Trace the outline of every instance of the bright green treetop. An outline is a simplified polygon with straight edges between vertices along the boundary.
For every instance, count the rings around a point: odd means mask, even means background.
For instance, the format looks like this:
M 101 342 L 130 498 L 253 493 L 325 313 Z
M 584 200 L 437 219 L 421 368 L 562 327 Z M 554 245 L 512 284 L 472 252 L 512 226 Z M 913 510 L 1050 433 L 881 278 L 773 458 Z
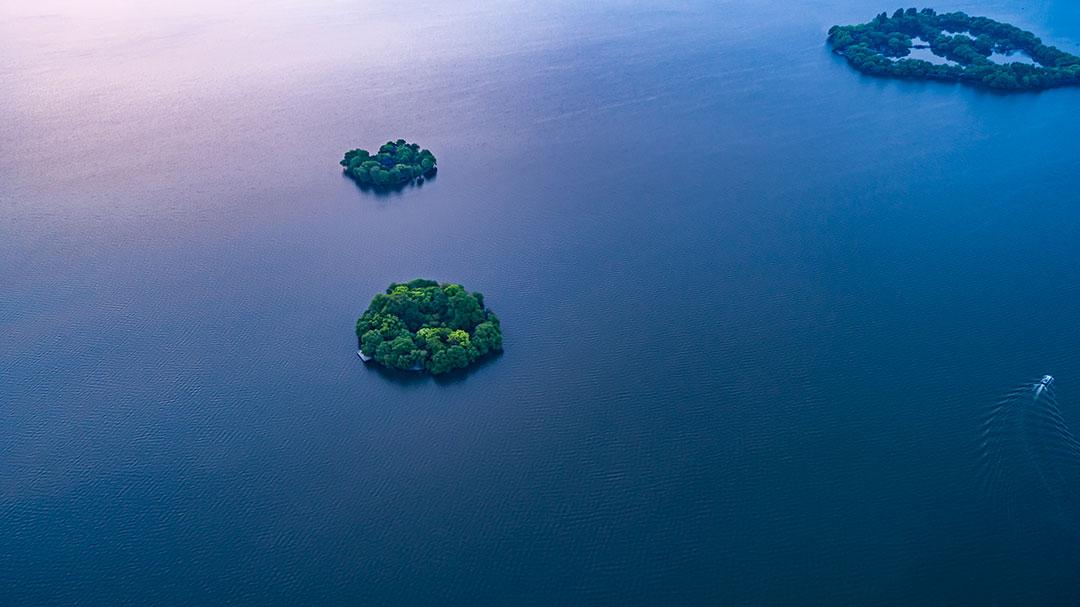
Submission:
M 362 352 L 384 366 L 400 369 L 422 368 L 437 374 L 465 367 L 487 354 L 502 350 L 502 339 L 498 317 L 484 307 L 481 293 L 469 293 L 459 284 L 440 284 L 432 280 L 417 279 L 406 283 L 393 283 L 385 292 L 374 297 L 369 307 L 357 322 L 356 331 Z

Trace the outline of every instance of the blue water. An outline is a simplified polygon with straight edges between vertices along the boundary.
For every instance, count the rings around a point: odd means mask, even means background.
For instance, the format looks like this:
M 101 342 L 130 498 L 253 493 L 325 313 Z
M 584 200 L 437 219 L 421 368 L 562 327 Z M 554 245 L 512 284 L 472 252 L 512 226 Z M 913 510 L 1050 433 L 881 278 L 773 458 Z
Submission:
M 1002 96 L 953 85 L 876 80 L 858 74 L 823 46 L 829 25 L 864 21 L 884 9 L 853 0 L 491 3 L 196 2 L 146 8 L 122 1 L 0 3 L 0 605 L 386 604 L 1073 605 L 1080 603 L 1080 529 L 997 507 L 979 488 L 979 428 L 987 408 L 1020 382 L 1052 372 L 1062 419 L 1080 426 L 1080 198 L 1077 193 L 1080 89 Z M 503 320 L 506 354 L 467 374 L 444 380 L 388 376 L 363 367 L 355 357 L 354 319 L 387 283 L 419 276 L 458 281 L 480 292 Z M 343 150 L 400 137 L 421 142 L 440 158 L 438 179 L 387 197 L 360 192 L 336 166 Z M 993 0 L 942 6 L 1012 22 L 1067 50 L 1080 51 L 1080 8 L 1076 3 Z
M 959 65 L 958 63 L 944 57 L 934 54 L 930 47 L 928 42 L 916 37 L 912 41 L 915 46 L 909 50 L 909 54 L 904 57 L 924 61 L 936 65 Z

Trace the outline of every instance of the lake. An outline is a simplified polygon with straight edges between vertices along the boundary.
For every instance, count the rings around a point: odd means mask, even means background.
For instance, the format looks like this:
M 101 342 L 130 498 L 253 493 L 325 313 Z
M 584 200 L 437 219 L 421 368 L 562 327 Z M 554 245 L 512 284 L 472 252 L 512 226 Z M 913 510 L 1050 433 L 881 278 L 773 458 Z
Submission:
M 1053 373 L 1062 423 L 1080 429 L 1080 198 L 1077 194 L 1080 89 L 1003 96 L 956 85 L 878 80 L 858 74 L 824 46 L 830 25 L 865 22 L 884 9 L 853 0 L 630 2 L 359 3 L 287 0 L 171 3 L 147 8 L 119 0 L 0 3 L 0 489 L 0 603 L 14 605 L 280 604 L 525 605 L 621 604 L 1076 605 L 1080 599 L 1080 481 L 1042 468 L 1037 441 L 1015 465 L 1039 473 L 1002 474 L 991 493 L 981 483 L 980 429 L 989 408 L 1010 390 Z M 481 293 L 502 321 L 506 353 L 466 373 L 443 379 L 380 373 L 357 360 L 354 324 L 374 293 L 415 276 L 458 282 Z M 337 166 L 343 151 L 401 137 L 432 149 L 440 161 L 438 178 L 385 196 L 360 191 Z M 959 1 L 948 7 L 1017 24 L 1069 52 L 1080 53 L 1080 7 L 1075 2 Z

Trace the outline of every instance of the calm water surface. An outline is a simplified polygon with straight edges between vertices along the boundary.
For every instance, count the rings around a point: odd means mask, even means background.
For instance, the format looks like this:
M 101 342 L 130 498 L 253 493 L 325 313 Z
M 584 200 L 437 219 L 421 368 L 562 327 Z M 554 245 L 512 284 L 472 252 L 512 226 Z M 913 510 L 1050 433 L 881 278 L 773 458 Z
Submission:
M 1053 372 L 1063 420 L 1080 427 L 1079 90 L 1002 96 L 955 86 L 868 80 L 826 51 L 825 30 L 893 8 L 856 1 L 518 2 L 185 2 L 148 8 L 117 0 L 90 2 L 0 2 L 0 605 L 425 604 L 1076 605 L 1080 600 L 1080 526 L 996 507 L 977 484 L 979 422 L 986 408 L 1019 383 Z M 471 373 L 444 380 L 389 376 L 362 367 L 355 355 L 354 319 L 388 282 L 419 276 L 458 281 L 482 293 L 503 320 L 507 353 Z M 436 180 L 386 197 L 362 193 L 338 171 L 341 152 L 401 136 L 435 150 L 442 170 Z M 1080 51 L 1080 7 L 1065 1 L 958 1 L 948 7 L 1011 21 L 1074 53 Z

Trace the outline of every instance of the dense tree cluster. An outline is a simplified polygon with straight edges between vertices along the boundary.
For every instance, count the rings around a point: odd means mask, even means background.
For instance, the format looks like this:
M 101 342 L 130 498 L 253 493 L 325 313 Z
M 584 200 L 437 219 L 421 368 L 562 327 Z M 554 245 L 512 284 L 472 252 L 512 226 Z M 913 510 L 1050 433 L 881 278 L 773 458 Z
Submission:
M 938 14 L 932 9 L 920 9 L 899 9 L 891 16 L 883 12 L 867 24 L 832 27 L 829 31 L 829 41 L 836 52 L 844 56 L 851 66 L 866 74 L 902 78 L 921 78 L 961 82 L 1001 90 L 1036 90 L 1080 84 L 1080 58 L 1045 44 L 1031 32 L 983 17 L 973 17 L 961 12 Z M 915 37 L 927 42 L 932 53 L 955 63 L 936 65 L 926 61 L 908 58 Z M 1019 51 L 1025 53 L 1039 65 L 1016 62 L 999 65 L 988 58 L 995 52 L 1007 54 Z
M 340 163 L 347 174 L 362 185 L 383 188 L 403 185 L 416 179 L 431 175 L 437 170 L 435 157 L 428 149 L 421 149 L 419 145 L 407 143 L 403 138 L 393 142 L 388 142 L 380 147 L 377 153 L 373 155 L 362 149 L 356 149 L 346 152 Z
M 385 292 L 374 297 L 369 307 L 358 320 L 356 330 L 362 352 L 384 366 L 400 369 L 426 369 L 434 375 L 465 367 L 487 354 L 502 350 L 502 338 L 498 317 L 484 307 L 482 294 L 468 292 L 459 284 L 440 284 L 432 280 L 417 279 L 404 284 L 394 283 Z

